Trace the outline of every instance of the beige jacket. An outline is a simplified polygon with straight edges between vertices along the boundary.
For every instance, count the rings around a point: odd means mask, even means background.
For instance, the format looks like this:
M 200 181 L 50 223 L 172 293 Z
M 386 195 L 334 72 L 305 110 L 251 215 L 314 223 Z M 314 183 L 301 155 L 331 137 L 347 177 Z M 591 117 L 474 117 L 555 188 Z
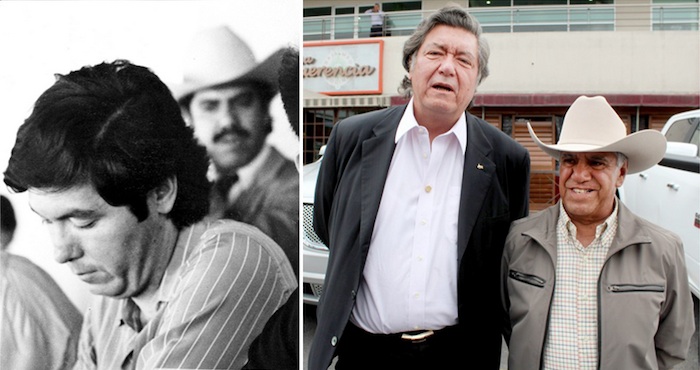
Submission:
M 693 306 L 688 284 L 682 242 L 676 235 L 634 215 L 620 202 L 618 217 L 618 229 L 601 272 L 598 285 L 598 337 L 599 369 L 667 369 L 684 360 L 688 351 L 691 336 L 694 331 Z M 558 204 L 531 216 L 514 222 L 506 241 L 502 264 L 502 299 L 509 316 L 509 370 L 541 368 L 543 348 L 546 339 L 551 301 L 556 280 L 555 276 L 557 256 L 556 245 L 556 227 L 559 211 Z

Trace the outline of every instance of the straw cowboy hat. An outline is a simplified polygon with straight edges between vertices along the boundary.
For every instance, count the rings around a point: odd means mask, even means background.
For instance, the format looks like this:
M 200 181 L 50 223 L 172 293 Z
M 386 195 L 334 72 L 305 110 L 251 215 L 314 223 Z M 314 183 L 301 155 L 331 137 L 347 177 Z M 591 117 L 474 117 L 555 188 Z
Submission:
M 187 51 L 184 66 L 183 80 L 181 84 L 171 86 L 171 90 L 175 99 L 179 102 L 199 90 L 220 85 L 248 82 L 259 83 L 270 100 L 277 92 L 278 88 L 277 78 L 283 50 L 280 49 L 261 62 L 256 61 L 252 51 L 247 43 L 225 26 L 219 26 L 214 28 L 205 29 L 195 35 Z
M 620 152 L 628 158 L 628 173 L 636 173 L 651 167 L 659 162 L 664 156 L 666 149 L 666 139 L 659 131 L 651 130 L 642 130 L 626 136 L 626 128 L 623 122 L 604 97 L 600 96 L 591 97 L 581 96 L 574 101 L 565 115 L 560 136 L 558 143 L 553 145 L 544 144 L 538 139 L 529 123 L 528 128 L 530 135 L 538 146 L 545 152 L 558 160 L 562 152 Z

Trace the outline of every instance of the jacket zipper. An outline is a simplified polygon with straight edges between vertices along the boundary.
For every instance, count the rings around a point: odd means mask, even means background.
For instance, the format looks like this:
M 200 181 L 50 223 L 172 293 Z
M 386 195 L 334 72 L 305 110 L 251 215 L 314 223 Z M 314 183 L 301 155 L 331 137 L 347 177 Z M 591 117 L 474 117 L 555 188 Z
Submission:
M 607 288 L 608 291 L 614 293 L 640 292 L 664 292 L 666 288 L 662 285 L 650 284 L 616 284 L 610 285 Z
M 542 288 L 545 286 L 545 280 L 535 275 L 527 274 L 513 270 L 509 270 L 509 277 L 518 281 L 531 285 Z

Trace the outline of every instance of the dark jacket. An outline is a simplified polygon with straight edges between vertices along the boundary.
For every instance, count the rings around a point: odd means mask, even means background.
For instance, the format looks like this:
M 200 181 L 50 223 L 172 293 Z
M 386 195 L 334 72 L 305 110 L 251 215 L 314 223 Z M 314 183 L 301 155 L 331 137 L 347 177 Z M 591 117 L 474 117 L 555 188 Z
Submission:
M 355 302 L 382 193 L 395 146 L 394 139 L 397 128 L 406 106 L 399 106 L 350 117 L 337 124 L 332 131 L 318 178 L 315 199 L 315 230 L 330 250 L 323 293 L 318 306 L 318 323 L 309 356 L 309 370 L 326 369 L 331 362 Z M 486 122 L 467 113 L 467 141 L 458 226 L 458 298 L 459 330 L 463 334 L 465 358 L 478 358 L 484 369 L 490 368 L 497 369 L 500 364 L 502 313 L 499 294 L 499 275 L 503 244 L 511 222 L 527 215 L 529 186 L 529 154 L 520 144 Z

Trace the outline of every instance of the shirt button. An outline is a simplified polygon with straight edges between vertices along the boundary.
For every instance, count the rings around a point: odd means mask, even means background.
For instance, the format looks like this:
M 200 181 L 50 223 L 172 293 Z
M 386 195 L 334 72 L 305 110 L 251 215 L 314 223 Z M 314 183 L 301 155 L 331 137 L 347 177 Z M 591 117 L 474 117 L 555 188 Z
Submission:
M 425 188 L 426 193 L 430 193 L 432 189 L 433 188 L 429 185 L 428 184 Z

